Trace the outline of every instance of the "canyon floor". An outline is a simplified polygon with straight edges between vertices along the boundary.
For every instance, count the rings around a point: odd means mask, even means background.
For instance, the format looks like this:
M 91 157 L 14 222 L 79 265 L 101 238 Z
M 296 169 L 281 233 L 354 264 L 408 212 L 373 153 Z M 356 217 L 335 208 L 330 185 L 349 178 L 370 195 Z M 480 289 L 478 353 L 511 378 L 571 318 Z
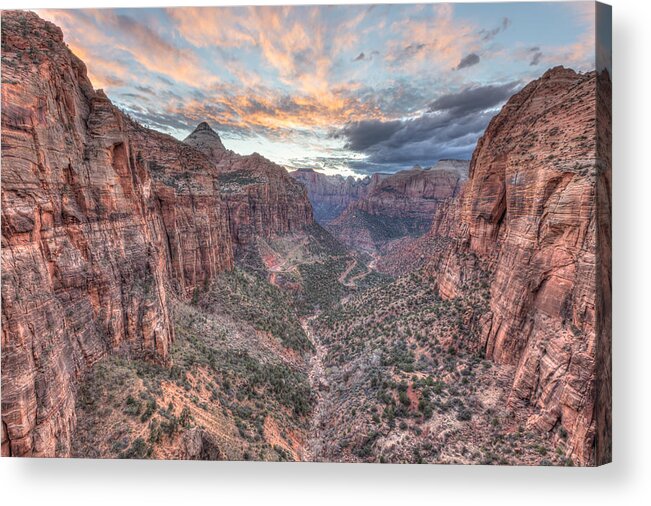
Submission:
M 486 293 L 479 285 L 472 300 L 441 300 L 419 269 L 395 279 L 374 269 L 378 259 L 344 248 L 317 224 L 300 233 L 269 240 L 260 239 L 240 254 L 235 271 L 223 274 L 204 291 L 198 291 L 191 302 L 174 301 L 175 340 L 169 364 L 154 364 L 119 354 L 99 362 L 81 384 L 76 407 L 77 427 L 71 454 L 78 457 L 425 463 L 544 464 L 571 465 L 561 438 L 527 428 L 526 421 L 531 412 L 524 406 L 516 412 L 505 407 L 515 368 L 489 362 L 473 349 L 474 336 L 467 335 L 465 316 L 485 303 Z

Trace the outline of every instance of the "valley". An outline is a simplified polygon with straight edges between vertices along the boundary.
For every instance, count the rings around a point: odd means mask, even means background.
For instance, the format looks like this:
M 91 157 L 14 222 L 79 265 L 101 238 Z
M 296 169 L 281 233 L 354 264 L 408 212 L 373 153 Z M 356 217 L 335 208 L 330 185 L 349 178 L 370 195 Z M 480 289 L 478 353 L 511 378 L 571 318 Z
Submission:
M 609 76 L 554 67 L 513 95 L 489 123 L 470 160 L 454 160 L 358 179 L 324 175 L 309 168 L 291 172 L 257 153 L 242 156 L 226 148 L 218 133 L 204 120 L 182 141 L 141 125 L 90 84 L 85 64 L 66 46 L 61 29 L 30 12 L 5 11 L 2 26 L 2 138 L 2 456 L 463 464 L 594 465 L 610 459 L 610 362 L 599 350 L 598 329 L 609 326 L 607 303 L 595 295 L 609 289 L 610 214 L 597 210 L 594 196 L 610 191 L 609 153 L 598 152 L 592 132 L 598 114 L 608 115 Z M 598 134 L 609 139 L 609 120 Z

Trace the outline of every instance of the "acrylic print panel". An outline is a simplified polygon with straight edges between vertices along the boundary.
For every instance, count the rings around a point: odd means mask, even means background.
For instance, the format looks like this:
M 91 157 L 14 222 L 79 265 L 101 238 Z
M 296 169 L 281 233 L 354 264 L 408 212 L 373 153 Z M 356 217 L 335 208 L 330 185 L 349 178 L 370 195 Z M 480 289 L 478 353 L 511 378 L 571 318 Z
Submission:
M 610 313 L 611 114 L 610 7 L 592 2 L 514 3 L 6 11 L 2 13 L 2 456 L 592 466 L 611 460 Z

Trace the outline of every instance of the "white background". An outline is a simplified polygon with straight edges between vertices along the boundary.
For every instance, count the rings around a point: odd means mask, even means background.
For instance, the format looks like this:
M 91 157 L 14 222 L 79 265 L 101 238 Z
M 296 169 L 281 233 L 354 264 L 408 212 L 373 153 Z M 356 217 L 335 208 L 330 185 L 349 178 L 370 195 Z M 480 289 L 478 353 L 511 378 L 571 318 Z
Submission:
M 613 0 L 614 168 L 613 362 L 614 366 L 614 463 L 600 468 L 515 468 L 447 466 L 178 462 L 0 459 L 0 498 L 4 504 L 126 504 L 191 506 L 207 503 L 236 504 L 389 504 L 393 505 L 452 504 L 546 505 L 585 504 L 651 504 L 651 429 L 649 377 L 651 366 L 649 286 L 651 197 L 650 164 L 651 141 L 649 129 L 651 82 L 650 74 L 651 22 L 647 0 Z M 74 1 L 0 0 L 1 8 L 166 6 L 183 5 L 183 1 Z M 185 5 L 215 5 L 215 1 L 192 0 Z M 247 3 L 284 3 L 255 0 Z M 246 4 L 246 0 L 221 3 Z

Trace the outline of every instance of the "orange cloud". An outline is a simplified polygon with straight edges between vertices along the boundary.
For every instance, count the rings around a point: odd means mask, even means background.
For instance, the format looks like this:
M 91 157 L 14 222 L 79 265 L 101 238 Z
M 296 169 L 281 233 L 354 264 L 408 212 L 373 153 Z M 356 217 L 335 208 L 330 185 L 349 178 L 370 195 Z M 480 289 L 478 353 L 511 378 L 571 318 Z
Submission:
M 218 77 L 207 71 L 195 52 L 190 49 L 181 49 L 171 44 L 150 27 L 151 23 L 145 24 L 127 16 L 120 15 L 110 9 L 87 9 L 83 10 L 38 10 L 39 15 L 54 22 L 63 28 L 67 40 L 79 52 L 92 57 L 85 62 L 94 68 L 94 76 L 110 76 L 110 60 L 97 55 L 106 52 L 107 48 L 123 51 L 129 54 L 132 59 L 146 69 L 169 77 L 177 81 L 193 86 L 209 85 L 217 81 Z
M 390 28 L 398 37 L 389 43 L 386 59 L 390 65 L 399 65 L 403 70 L 414 71 L 423 66 L 436 67 L 447 70 L 455 66 L 463 56 L 480 48 L 477 28 L 468 23 L 457 22 L 454 18 L 453 6 L 449 4 L 441 4 L 432 7 L 436 10 L 433 19 L 428 18 L 418 21 L 408 18 L 393 23 Z
M 175 23 L 176 29 L 183 38 L 197 47 L 217 46 L 222 47 L 241 47 L 247 45 L 257 45 L 257 40 L 253 33 L 258 30 L 255 26 L 251 25 L 250 10 L 255 8 L 215 8 L 189 7 L 187 8 L 172 8 L 166 9 L 166 13 Z

